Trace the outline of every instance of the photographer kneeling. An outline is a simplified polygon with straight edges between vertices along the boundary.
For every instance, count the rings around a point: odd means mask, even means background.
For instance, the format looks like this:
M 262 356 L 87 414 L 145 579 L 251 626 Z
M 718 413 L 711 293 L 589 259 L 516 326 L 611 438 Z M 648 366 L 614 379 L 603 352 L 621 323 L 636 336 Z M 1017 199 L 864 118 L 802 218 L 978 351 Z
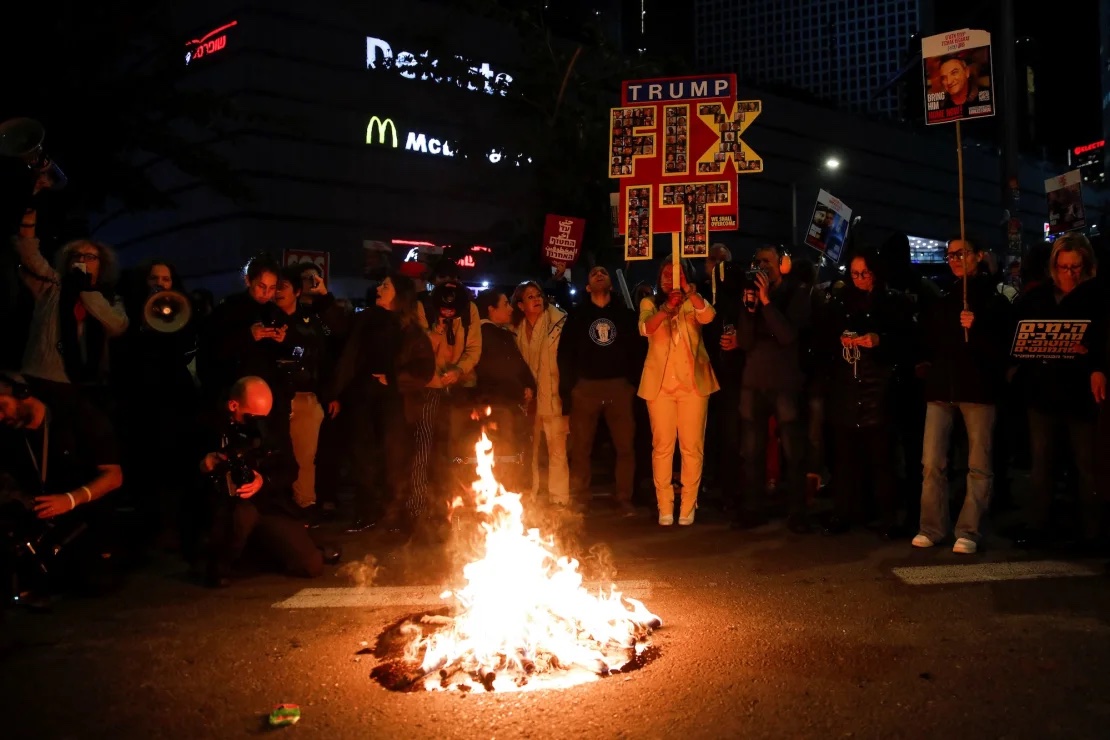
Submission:
M 29 590 L 45 592 L 87 588 L 110 559 L 107 521 L 111 512 L 103 498 L 120 487 L 123 479 L 112 428 L 105 416 L 86 400 L 49 408 L 19 376 L 0 374 L 0 524 L 5 538 L 3 556 L 10 558 L 7 569 L 16 585 L 14 598 Z
M 200 461 L 201 471 L 209 475 L 213 483 L 213 520 L 205 580 L 209 586 L 226 586 L 233 566 L 250 546 L 254 554 L 278 563 L 287 574 L 302 577 L 318 577 L 325 562 L 338 562 L 338 552 L 331 548 L 323 550 L 314 543 L 304 525 L 297 517 L 291 488 L 298 471 L 289 437 L 265 422 L 273 406 L 273 395 L 267 383 L 259 377 L 247 376 L 232 385 L 226 407 L 227 411 L 218 428 L 218 451 L 210 452 Z

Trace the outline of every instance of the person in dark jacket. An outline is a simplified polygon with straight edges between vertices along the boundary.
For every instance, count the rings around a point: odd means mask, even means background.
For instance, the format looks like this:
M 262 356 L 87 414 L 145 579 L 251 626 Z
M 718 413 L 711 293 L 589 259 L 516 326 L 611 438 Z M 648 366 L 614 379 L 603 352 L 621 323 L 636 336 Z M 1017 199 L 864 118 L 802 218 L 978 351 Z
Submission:
M 524 492 L 531 486 L 532 460 L 532 429 L 535 412 L 536 381 L 518 346 L 516 337 L 511 328 L 515 308 L 505 293 L 492 289 L 479 293 L 475 301 L 480 318 L 483 351 L 475 370 L 477 377 L 475 392 L 475 406 L 488 405 L 497 409 L 496 423 L 486 430 L 499 458 L 512 457 L 519 461 L 513 465 L 503 466 L 498 480 L 510 490 Z M 472 444 L 473 437 L 467 433 L 465 444 Z
M 333 549 L 325 553 L 310 537 L 296 514 L 291 485 L 298 474 L 291 441 L 284 427 L 267 424 L 274 400 L 268 385 L 260 377 L 244 377 L 231 386 L 225 409 L 213 423 L 199 470 L 211 479 L 212 529 L 205 575 L 207 584 L 214 587 L 229 585 L 232 569 L 248 547 L 264 558 L 277 562 L 288 575 L 312 578 L 319 576 L 325 561 L 334 563 L 339 557 Z
M 513 315 L 513 307 L 506 293 L 491 289 L 478 294 L 475 303 L 479 312 L 483 344 L 483 353 L 476 368 L 477 378 L 476 397 L 480 402 L 485 401 L 517 406 L 530 403 L 534 397 L 536 383 L 531 371 L 518 348 L 515 336 L 510 328 Z
M 705 444 L 705 476 L 707 484 L 719 489 L 723 502 L 732 507 L 740 499 L 742 472 L 736 453 L 740 446 L 739 400 L 744 355 L 738 348 L 736 329 L 739 318 L 741 285 L 743 278 L 743 266 L 731 261 L 731 253 L 724 244 L 715 244 L 710 247 L 705 267 L 707 279 L 699 286 L 700 295 L 707 296 L 716 311 L 713 321 L 702 328 L 704 343 L 721 390 L 710 396 Z
M 345 408 L 352 419 L 351 427 L 352 473 L 356 488 L 355 515 L 350 531 L 360 531 L 375 525 L 383 513 L 387 513 L 391 523 L 408 530 L 425 514 L 426 502 L 415 487 L 405 496 L 405 481 L 412 467 L 410 461 L 414 430 L 422 406 L 423 388 L 434 374 L 435 364 L 431 345 L 417 318 L 417 295 L 412 280 L 397 273 L 382 281 L 377 290 L 377 303 L 358 314 L 335 373 L 332 399 L 328 411 L 333 417 Z
M 862 251 L 848 260 L 851 283 L 832 295 L 822 312 L 815 333 L 815 372 L 827 381 L 826 411 L 836 444 L 832 461 L 834 481 L 834 511 L 822 532 L 831 535 L 845 533 L 859 520 L 863 488 L 870 469 L 880 516 L 880 533 L 885 539 L 895 536 L 896 482 L 891 387 L 897 364 L 904 354 L 903 345 L 909 338 L 910 315 L 907 304 L 895 293 L 886 289 L 875 253 Z
M 792 532 L 802 534 L 813 531 L 806 513 L 804 465 L 806 450 L 806 430 L 802 414 L 804 378 L 800 361 L 800 339 L 810 323 L 811 302 L 809 286 L 788 278 L 788 254 L 769 244 L 755 251 L 756 272 L 753 284 L 745 287 L 744 310 L 740 312 L 737 333 L 739 348 L 746 353 L 740 394 L 741 440 L 746 473 L 745 482 L 746 494 L 732 526 L 738 529 L 749 529 L 765 522 L 764 501 L 756 499 L 766 492 L 766 460 L 770 418 L 775 418 L 782 441 L 790 509 L 787 525 Z
M 599 417 L 604 415 L 616 452 L 616 500 L 624 515 L 636 515 L 632 500 L 635 465 L 634 446 L 635 424 L 632 400 L 642 372 L 641 349 L 636 314 L 621 303 L 612 300 L 612 282 L 606 267 L 596 266 L 589 271 L 587 287 L 590 299 L 573 310 L 564 326 L 557 356 L 563 413 L 569 414 L 570 440 L 571 497 L 578 506 L 588 507 L 591 475 L 591 454 Z
M 990 276 L 979 272 L 983 251 L 970 240 L 952 239 L 947 246 L 947 261 L 957 282 L 925 315 L 923 357 L 927 408 L 922 458 L 923 478 L 919 534 L 911 542 L 916 547 L 931 547 L 950 534 L 948 472 L 948 449 L 955 414 L 960 412 L 967 430 L 969 451 L 966 497 L 955 528 L 956 540 L 952 552 L 972 555 L 979 548 L 981 520 L 989 505 L 993 484 L 992 439 L 996 411 L 995 402 L 1003 376 L 1007 339 L 1009 301 L 998 293 Z M 963 277 L 967 276 L 967 309 L 963 308 Z
M 274 394 L 276 413 L 288 419 L 294 454 L 299 468 L 298 476 L 293 485 L 294 500 L 303 508 L 316 505 L 316 461 L 320 429 L 325 416 L 324 408 L 328 405 L 334 359 L 330 351 L 326 329 L 315 314 L 305 310 L 299 300 L 302 289 L 300 269 L 295 266 L 282 269 L 273 301 L 279 312 L 278 326 L 283 329 L 281 340 L 270 347 L 277 370 L 271 390 Z
M 269 381 L 272 377 L 270 355 L 273 344 L 284 336 L 276 325 L 277 314 L 270 302 L 276 290 L 280 266 L 268 255 L 258 255 L 247 263 L 245 271 L 246 291 L 228 296 L 204 321 L 198 337 L 196 368 L 204 400 L 211 404 L 217 403 L 240 377 L 259 376 Z
M 1023 296 L 1017 308 L 1019 326 L 1024 321 L 1045 322 L 1081 320 L 1091 321 L 1076 352 L 1057 359 L 1028 358 L 1017 362 L 1015 379 L 1027 404 L 1032 462 L 1032 500 L 1027 516 L 1028 530 L 1015 538 L 1020 546 L 1035 546 L 1050 541 L 1054 483 L 1052 472 L 1055 463 L 1056 441 L 1063 431 L 1068 435 L 1072 460 L 1078 472 L 1078 491 L 1082 516 L 1082 541 L 1087 548 L 1095 545 L 1101 529 L 1100 502 L 1096 495 L 1095 476 L 1095 436 L 1099 402 L 1105 397 L 1105 310 L 1096 275 L 1097 262 L 1089 241 L 1080 234 L 1070 233 L 1058 238 L 1051 251 L 1048 268 L 1049 280 Z

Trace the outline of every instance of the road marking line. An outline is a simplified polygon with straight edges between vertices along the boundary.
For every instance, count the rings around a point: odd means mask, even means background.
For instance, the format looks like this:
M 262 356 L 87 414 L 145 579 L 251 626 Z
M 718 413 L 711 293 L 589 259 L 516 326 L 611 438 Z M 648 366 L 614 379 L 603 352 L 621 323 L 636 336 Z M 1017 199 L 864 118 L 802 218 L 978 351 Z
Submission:
M 1031 562 L 1004 562 L 955 565 L 921 566 L 892 568 L 894 575 L 909 585 L 932 585 L 1075 577 L 1097 576 L 1103 574 L 1102 564 L 1098 566 L 1080 563 L 1055 561 L 1035 561 Z
M 287 599 L 273 604 L 272 608 L 295 609 L 406 606 L 442 606 L 445 602 L 440 595 L 447 589 L 442 586 L 365 587 L 309 588 L 303 589 Z M 623 595 L 643 601 L 652 597 L 652 581 L 619 581 L 612 585 Z M 602 588 L 607 594 L 610 583 L 583 583 L 588 592 L 596 594 Z

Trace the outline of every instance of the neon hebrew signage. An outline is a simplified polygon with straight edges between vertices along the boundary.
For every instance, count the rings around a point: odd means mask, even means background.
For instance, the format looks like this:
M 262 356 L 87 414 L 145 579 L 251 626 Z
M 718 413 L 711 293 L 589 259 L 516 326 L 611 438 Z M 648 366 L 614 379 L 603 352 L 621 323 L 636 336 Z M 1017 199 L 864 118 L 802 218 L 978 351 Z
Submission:
M 401 140 L 405 151 L 454 158 L 458 149 L 457 143 L 412 130 L 408 130 L 401 136 L 393 119 L 389 117 L 382 117 L 375 115 L 370 118 L 367 126 L 365 143 L 369 145 L 382 146 L 395 149 L 401 148 Z M 492 149 L 480 156 L 493 164 L 512 161 L 517 167 L 524 163 L 531 163 L 531 158 L 520 155 L 513 157 L 498 149 Z M 467 159 L 470 156 L 463 154 L 460 158 Z
M 225 49 L 227 44 L 227 31 L 237 25 L 237 21 L 232 21 L 213 30 L 199 38 L 190 40 L 186 44 L 185 62 L 187 66 L 191 62 L 221 51 Z
M 366 59 L 367 69 L 391 68 L 397 70 L 400 76 L 407 79 L 428 81 L 451 84 L 473 91 L 482 90 L 488 94 L 505 95 L 514 78 L 503 72 L 495 72 L 487 62 L 476 65 L 462 56 L 455 55 L 454 59 L 466 66 L 469 73 L 464 79 L 448 73 L 437 74 L 437 69 L 441 68 L 439 58 L 429 58 L 430 54 L 428 50 L 419 53 L 403 50 L 395 52 L 390 44 L 382 39 L 366 36 Z M 484 83 L 479 86 L 475 83 L 479 77 L 484 78 Z M 419 67 L 419 71 L 411 68 Z

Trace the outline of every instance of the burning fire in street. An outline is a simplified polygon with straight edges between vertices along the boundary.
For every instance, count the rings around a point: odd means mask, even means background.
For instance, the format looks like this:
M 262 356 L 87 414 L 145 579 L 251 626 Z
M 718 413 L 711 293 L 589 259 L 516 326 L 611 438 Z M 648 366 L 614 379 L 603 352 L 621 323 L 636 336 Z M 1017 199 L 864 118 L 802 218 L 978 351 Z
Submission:
M 564 688 L 637 667 L 645 661 L 652 631 L 662 624 L 641 602 L 615 592 L 592 594 L 585 589 L 577 560 L 557 554 L 552 537 L 543 537 L 537 529 L 525 530 L 521 495 L 505 491 L 493 474 L 493 446 L 484 432 L 476 446 L 478 480 L 473 483 L 474 507 L 480 519 L 481 556 L 463 567 L 464 587 L 442 594 L 454 603 L 454 614 L 445 616 L 427 615 L 418 621 L 407 620 L 395 627 L 404 654 L 400 661 L 378 666 L 373 675 L 392 689 L 407 690 L 517 691 L 544 688 Z

